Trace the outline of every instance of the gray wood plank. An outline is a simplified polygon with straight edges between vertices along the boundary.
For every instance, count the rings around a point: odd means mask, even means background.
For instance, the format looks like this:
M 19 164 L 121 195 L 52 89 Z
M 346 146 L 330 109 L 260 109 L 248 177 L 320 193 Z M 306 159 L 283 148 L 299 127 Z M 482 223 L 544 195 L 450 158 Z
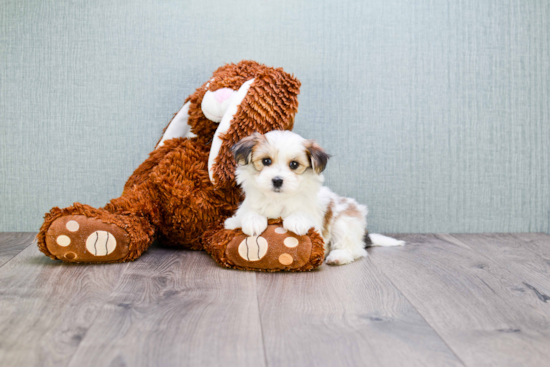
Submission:
M 522 279 L 522 283 L 526 286 L 526 291 L 536 293 L 544 302 L 545 298 L 550 301 L 550 236 L 545 234 L 541 233 L 537 234 L 456 234 L 441 236 L 450 242 L 459 241 L 466 244 L 475 251 L 491 259 L 501 266 L 514 273 L 517 277 Z
M 316 271 L 308 273 L 276 274 L 258 274 L 258 294 L 267 361 L 269 366 L 457 366 L 464 365 L 411 305 L 368 258 L 342 267 L 331 267 L 324 265 Z
M 71 362 L 70 366 L 202 366 L 264 366 L 264 357 L 256 292 L 255 274 L 251 272 L 233 271 L 218 267 L 206 253 L 158 248 L 149 251 L 147 256 L 131 264 L 90 330 L 86 334 Z
M 514 233 L 510 235 L 525 241 L 521 247 L 522 248 L 526 248 L 542 256 L 550 263 L 550 234 L 542 233 Z
M 71 265 L 51 260 L 38 251 L 37 246 L 29 246 L 0 269 L 0 366 L 65 366 L 118 281 L 127 264 L 97 265 Z
M 466 365 L 471 366 L 539 366 L 547 364 L 550 357 L 550 303 L 544 303 L 532 292 L 527 291 L 522 279 L 506 268 L 473 250 L 466 244 L 459 241 L 446 241 L 447 236 L 427 235 L 402 235 L 397 237 L 407 241 L 408 245 L 401 248 L 372 248 L 372 259 L 402 292 Z
M 19 253 L 32 243 L 37 233 L 21 232 L 5 232 L 0 234 L 0 267 L 1 267 Z

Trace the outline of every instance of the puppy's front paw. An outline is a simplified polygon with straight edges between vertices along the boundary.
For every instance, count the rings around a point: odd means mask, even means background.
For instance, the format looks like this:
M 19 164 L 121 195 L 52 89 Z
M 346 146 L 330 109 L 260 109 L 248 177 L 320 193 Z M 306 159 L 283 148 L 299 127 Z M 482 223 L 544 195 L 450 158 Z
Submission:
M 283 220 L 283 227 L 287 230 L 292 232 L 300 236 L 307 234 L 310 228 L 314 227 L 314 223 L 306 214 L 297 213 L 289 216 Z
M 242 220 L 242 229 L 243 233 L 249 236 L 258 236 L 264 232 L 267 227 L 268 223 L 267 218 L 257 214 L 253 213 L 245 216 Z
M 334 250 L 329 253 L 329 254 L 326 259 L 327 264 L 332 265 L 343 265 L 348 264 L 354 261 L 354 257 L 349 251 L 343 250 Z
M 233 230 L 240 227 L 240 220 L 236 217 L 229 217 L 231 218 L 227 218 L 224 223 L 224 228 L 228 230 Z

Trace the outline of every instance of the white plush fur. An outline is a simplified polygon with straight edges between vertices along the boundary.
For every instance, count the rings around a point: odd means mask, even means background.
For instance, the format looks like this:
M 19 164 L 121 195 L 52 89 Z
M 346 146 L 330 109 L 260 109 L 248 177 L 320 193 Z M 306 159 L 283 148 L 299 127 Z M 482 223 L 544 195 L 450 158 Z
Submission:
M 296 134 L 289 131 L 271 131 L 258 144 L 268 145 L 261 150 L 271 152 L 272 163 L 259 169 L 251 162 L 254 158 L 251 153 L 246 164 L 240 164 L 236 172 L 237 181 L 245 193 L 245 199 L 233 217 L 226 219 L 225 229 L 233 229 L 241 227 L 244 233 L 250 236 L 260 235 L 267 227 L 267 218 L 282 218 L 284 228 L 299 235 L 305 235 L 312 226 L 324 237 L 327 264 L 344 265 L 367 255 L 365 248 L 364 237 L 366 230 L 366 223 L 367 208 L 350 198 L 342 198 L 323 185 L 324 177 L 313 169 L 315 162 L 306 154 L 308 141 Z M 392 246 L 403 245 L 404 242 L 373 233 L 370 238 L 375 246 Z M 311 166 L 299 173 L 289 168 L 289 162 L 300 158 L 309 157 Z M 274 187 L 273 178 L 280 178 L 284 181 L 280 188 Z M 325 218 L 329 207 L 332 214 Z
M 201 109 L 207 118 L 212 121 L 218 123 L 221 121 L 224 115 L 232 101 L 234 96 L 237 92 L 228 88 L 222 88 L 213 92 L 209 90 L 204 95 L 201 105 Z M 223 94 L 225 98 L 221 99 L 216 97 L 217 94 Z
M 166 140 L 181 137 L 191 137 L 196 136 L 190 131 L 190 127 L 188 124 L 188 119 L 189 115 L 188 113 L 190 105 L 190 102 L 186 102 L 180 110 L 172 120 L 169 125 L 157 146 L 158 147 L 162 146 Z

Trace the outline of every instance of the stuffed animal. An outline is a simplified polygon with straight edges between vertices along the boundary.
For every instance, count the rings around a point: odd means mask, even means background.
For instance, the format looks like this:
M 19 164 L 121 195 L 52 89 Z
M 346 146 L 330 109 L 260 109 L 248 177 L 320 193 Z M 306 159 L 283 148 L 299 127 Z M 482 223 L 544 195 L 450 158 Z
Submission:
M 194 250 L 206 249 L 218 263 L 225 267 L 266 271 L 295 271 L 310 270 L 321 264 L 324 258 L 323 240 L 313 229 L 305 236 L 297 236 L 284 230 L 279 221 L 271 221 L 267 230 L 259 237 L 247 237 L 239 229 L 230 231 L 224 229 L 222 223 L 225 218 L 232 216 L 242 198 L 242 193 L 235 182 L 234 172 L 236 166 L 231 147 L 241 139 L 256 131 L 262 133 L 274 130 L 292 129 L 298 106 L 299 80 L 279 68 L 273 68 L 251 61 L 243 61 L 236 64 L 228 64 L 217 69 L 211 78 L 186 99 L 183 106 L 166 127 L 155 149 L 126 182 L 122 195 L 100 209 L 79 203 L 63 209 L 54 206 L 48 213 L 37 237 L 39 249 L 47 256 L 67 262 L 96 263 L 122 262 L 138 259 L 156 238 L 166 245 L 175 245 Z

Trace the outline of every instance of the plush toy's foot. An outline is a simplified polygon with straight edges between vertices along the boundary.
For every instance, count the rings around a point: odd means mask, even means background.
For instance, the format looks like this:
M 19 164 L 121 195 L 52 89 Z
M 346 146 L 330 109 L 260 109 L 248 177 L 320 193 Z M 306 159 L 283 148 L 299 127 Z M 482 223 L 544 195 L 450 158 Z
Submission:
M 238 269 L 261 271 L 306 271 L 311 270 L 321 265 L 324 259 L 323 239 L 314 229 L 310 229 L 307 235 L 299 236 L 285 230 L 279 221 L 270 220 L 268 227 L 260 236 L 246 236 L 240 229 L 232 230 L 226 230 L 222 228 L 207 233 L 204 240 L 205 248 L 221 266 Z
M 133 260 L 140 256 L 143 251 L 147 249 L 152 241 L 152 234 L 150 228 L 139 218 L 109 213 L 103 209 L 97 209 L 81 204 L 75 204 L 75 206 L 63 209 L 53 208 L 51 212 L 46 215 L 46 219 L 37 237 L 39 249 L 49 257 L 67 262 L 88 263 L 103 263 L 120 262 Z
M 110 262 L 120 260 L 128 256 L 130 239 L 128 233 L 123 229 L 113 224 L 107 224 L 96 218 L 90 218 L 83 215 L 67 215 L 59 218 L 52 223 L 46 234 L 45 240 L 49 252 L 58 259 L 68 262 Z

